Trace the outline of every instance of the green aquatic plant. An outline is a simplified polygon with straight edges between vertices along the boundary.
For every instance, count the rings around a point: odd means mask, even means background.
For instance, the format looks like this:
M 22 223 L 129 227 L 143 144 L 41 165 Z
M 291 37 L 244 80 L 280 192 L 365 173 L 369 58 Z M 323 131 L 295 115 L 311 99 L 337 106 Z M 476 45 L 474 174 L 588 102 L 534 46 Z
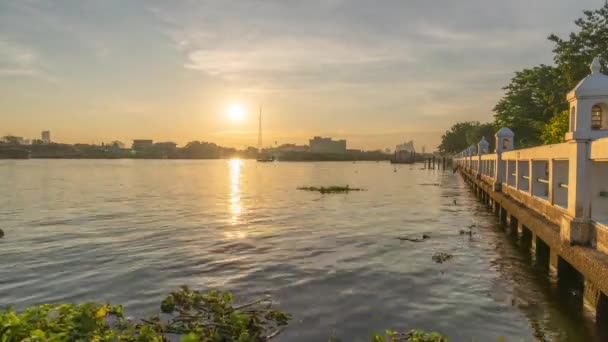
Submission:
M 432 256 L 432 260 L 436 262 L 441 264 L 453 258 L 453 255 L 445 252 L 437 252 Z
M 448 342 L 447 338 L 436 332 L 432 332 L 428 333 L 422 330 L 411 330 L 407 332 L 398 332 L 390 330 L 386 330 L 384 334 L 374 334 L 372 340 L 374 342 Z
M 344 186 L 330 186 L 324 187 L 326 186 L 318 187 L 313 186 L 305 187 L 299 187 L 296 189 L 301 190 L 308 191 L 319 192 L 323 194 L 332 193 L 347 193 L 351 191 L 364 191 L 364 189 L 358 188 L 353 188 L 348 185 Z
M 0 311 L 0 342 L 58 342 L 62 341 L 129 342 L 261 342 L 268 341 L 277 336 L 292 318 L 288 313 L 273 309 L 271 297 L 267 297 L 248 303 L 236 305 L 232 293 L 213 290 L 206 292 L 192 290 L 184 285 L 165 297 L 161 302 L 159 314 L 147 319 L 135 320 L 125 317 L 121 305 L 115 305 L 94 303 L 76 304 L 44 304 L 28 308 L 19 313 L 10 307 Z M 411 330 L 403 333 L 388 330 L 383 334 L 373 334 L 371 342 L 447 342 L 447 339 L 438 333 L 429 333 L 419 330 Z M 338 337 L 330 337 L 330 341 L 339 341 Z
M 12 307 L 0 312 L 0 342 L 25 341 L 94 341 L 157 342 L 174 341 L 177 337 L 183 342 L 223 341 L 248 342 L 267 341 L 278 335 L 291 318 L 289 314 L 273 309 L 270 297 L 244 304 L 235 306 L 231 292 L 211 291 L 205 293 L 192 290 L 184 286 L 168 295 L 161 303 L 162 313 L 151 318 L 135 321 L 124 318 L 122 306 L 92 303 L 80 304 L 47 304 L 31 307 L 18 314 Z

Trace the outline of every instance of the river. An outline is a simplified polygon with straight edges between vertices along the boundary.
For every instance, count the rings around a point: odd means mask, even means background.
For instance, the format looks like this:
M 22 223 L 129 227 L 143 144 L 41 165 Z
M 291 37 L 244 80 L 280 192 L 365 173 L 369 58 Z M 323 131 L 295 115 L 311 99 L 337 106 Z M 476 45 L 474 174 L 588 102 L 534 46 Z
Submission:
M 420 165 L 392 165 L 382 162 L 263 163 L 247 160 L 180 161 L 164 160 L 0 160 L 0 226 L 6 234 L 0 241 L 0 308 L 11 304 L 20 309 L 33 304 L 63 301 L 107 301 L 124 304 L 129 315 L 139 317 L 156 313 L 163 295 L 183 283 L 199 289 L 219 288 L 234 291 L 236 298 L 251 299 L 271 293 L 279 308 L 292 313 L 295 318 L 277 341 L 326 341 L 331 335 L 345 341 L 368 341 L 372 332 L 393 329 L 419 328 L 439 331 L 455 341 L 497 341 L 501 335 L 508 341 L 599 341 L 593 320 L 564 293 L 559 291 L 550 276 L 535 267 L 529 253 L 517 238 L 507 234 L 489 210 L 480 204 L 459 175 L 450 171 L 422 170 Z M 303 185 L 347 185 L 368 191 L 324 195 L 295 189 Z M 450 252 L 454 258 L 440 265 L 431 259 L 434 252 Z M 424 233 L 431 237 L 423 242 L 402 241 L 398 237 L 420 237 Z M 471 228 L 474 235 L 461 235 L 459 230 Z

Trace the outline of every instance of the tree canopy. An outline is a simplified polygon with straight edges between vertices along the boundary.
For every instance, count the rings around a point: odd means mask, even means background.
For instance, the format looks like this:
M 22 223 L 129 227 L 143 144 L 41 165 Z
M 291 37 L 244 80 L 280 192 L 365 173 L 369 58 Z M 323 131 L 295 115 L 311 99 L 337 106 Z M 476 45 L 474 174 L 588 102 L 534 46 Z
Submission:
M 608 60 L 608 3 L 598 9 L 583 11 L 584 16 L 575 21 L 578 30 L 564 39 L 552 33 L 547 39 L 554 43 L 553 66 L 543 64 L 517 71 L 508 85 L 504 87 L 505 94 L 494 107 L 494 122 L 487 124 L 495 128 L 508 127 L 515 132 L 515 147 L 526 147 L 563 142 L 565 134 L 568 129 L 568 105 L 565 95 L 589 74 L 589 66 L 594 57 L 599 56 L 605 73 Z M 479 128 L 470 122 L 462 122 L 456 124 L 442 136 L 442 141 L 439 147 L 440 152 L 445 153 L 459 152 L 470 145 L 463 136 L 479 136 Z M 494 139 L 487 140 L 492 143 Z
M 483 136 L 490 144 L 490 149 L 492 150 L 495 143 L 494 135 L 495 131 L 494 124 L 490 123 L 482 124 L 475 121 L 471 121 L 469 122 L 462 122 L 454 124 L 442 137 L 442 141 L 438 148 L 442 154 L 447 154 L 460 152 L 471 145 L 477 145 Z

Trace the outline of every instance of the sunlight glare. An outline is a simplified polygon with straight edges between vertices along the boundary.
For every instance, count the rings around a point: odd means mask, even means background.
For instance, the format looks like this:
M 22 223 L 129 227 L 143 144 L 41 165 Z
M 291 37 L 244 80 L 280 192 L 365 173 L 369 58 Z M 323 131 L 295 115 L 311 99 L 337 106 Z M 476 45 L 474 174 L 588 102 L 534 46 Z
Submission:
M 245 116 L 245 109 L 242 105 L 234 103 L 228 107 L 228 117 L 230 121 L 235 122 L 240 122 L 244 120 Z

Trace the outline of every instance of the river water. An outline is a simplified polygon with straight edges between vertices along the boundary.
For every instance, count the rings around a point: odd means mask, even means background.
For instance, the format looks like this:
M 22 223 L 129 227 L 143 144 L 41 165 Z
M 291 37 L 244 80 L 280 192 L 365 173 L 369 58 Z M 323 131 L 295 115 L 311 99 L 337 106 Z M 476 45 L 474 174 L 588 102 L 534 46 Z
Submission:
M 0 226 L 6 233 L 0 241 L 0 308 L 11 304 L 19 308 L 46 302 L 95 300 L 123 303 L 131 316 L 147 316 L 156 312 L 163 295 L 183 283 L 199 289 L 219 288 L 234 291 L 236 298 L 251 299 L 270 293 L 280 308 L 293 314 L 294 319 L 278 341 L 325 341 L 332 336 L 345 341 L 368 341 L 372 332 L 393 329 L 420 328 L 439 331 L 456 341 L 497 341 L 501 335 L 508 341 L 599 341 L 593 322 L 568 294 L 558 291 L 550 276 L 535 267 L 525 247 L 514 237 L 508 235 L 489 211 L 478 202 L 460 176 L 449 171 L 423 170 L 416 166 L 372 162 L 262 163 L 246 160 L 182 161 L 152 160 L 4 160 L 0 162 Z M 298 190 L 299 186 L 338 184 L 364 188 L 368 191 L 326 195 Z M 449 252 L 455 257 L 444 264 L 436 264 L 431 257 L 436 252 Z M 431 237 L 423 242 L 401 241 L 399 237 L 419 237 L 424 233 Z M 473 237 L 458 232 L 472 226 Z

